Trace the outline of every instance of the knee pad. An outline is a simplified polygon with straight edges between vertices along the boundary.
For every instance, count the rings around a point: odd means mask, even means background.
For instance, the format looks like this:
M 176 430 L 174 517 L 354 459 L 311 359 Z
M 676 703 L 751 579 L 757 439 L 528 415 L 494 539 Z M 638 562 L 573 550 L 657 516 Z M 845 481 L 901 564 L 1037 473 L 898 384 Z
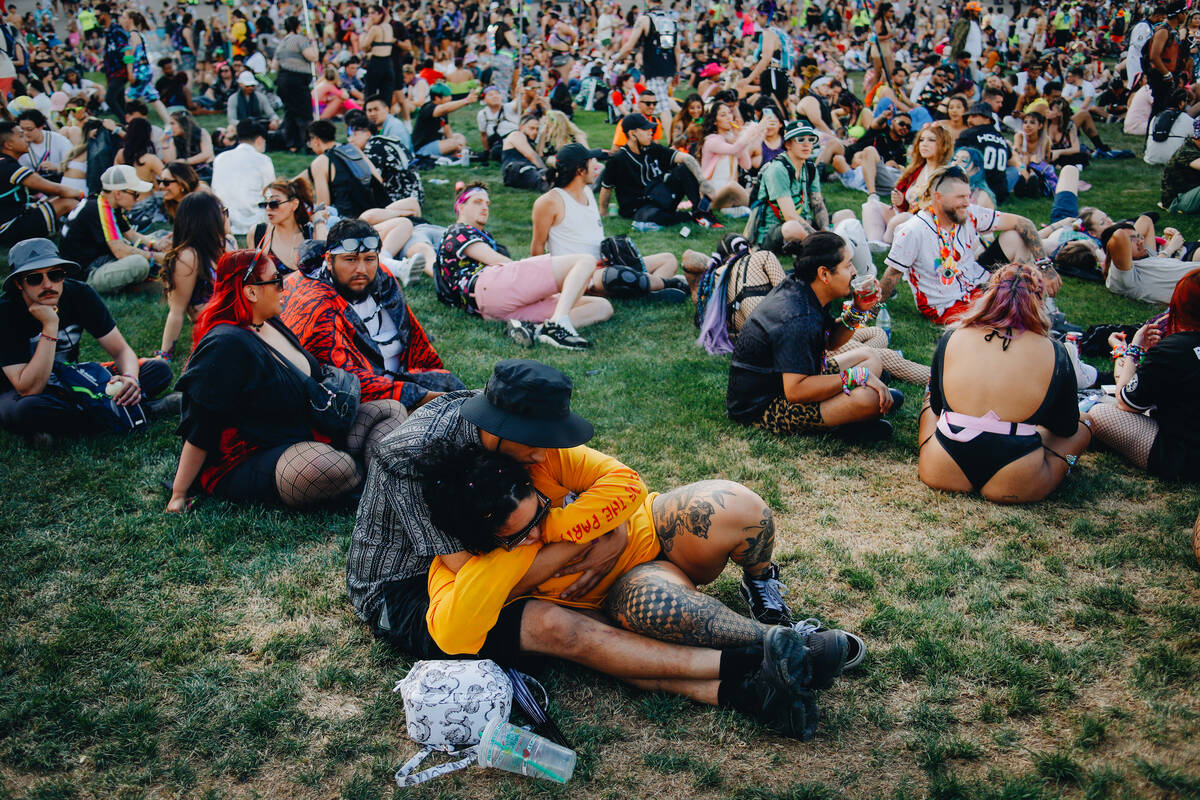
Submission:
M 649 293 L 649 275 L 624 266 L 611 266 L 605 268 L 602 275 L 602 283 L 608 296 L 620 299 L 626 299 L 642 297 Z

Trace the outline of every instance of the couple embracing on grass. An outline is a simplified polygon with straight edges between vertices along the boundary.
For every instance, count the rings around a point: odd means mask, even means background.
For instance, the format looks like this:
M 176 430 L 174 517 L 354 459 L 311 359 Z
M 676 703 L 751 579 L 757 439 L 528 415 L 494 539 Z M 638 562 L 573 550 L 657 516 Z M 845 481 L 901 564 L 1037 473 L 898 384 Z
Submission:
M 772 559 L 775 532 L 772 510 L 753 491 L 730 481 L 705 481 L 662 493 L 648 492 L 636 471 L 584 445 L 594 434 L 590 423 L 570 411 L 571 379 L 536 361 L 514 359 L 497 363 L 484 391 L 451 392 L 426 404 L 381 443 L 369 470 L 348 556 L 347 585 L 356 613 L 380 638 L 418 658 L 480 656 L 508 666 L 543 656 L 562 657 L 646 689 L 674 692 L 703 703 L 737 709 L 787 736 L 809 739 L 818 722 L 815 693 L 865 656 L 862 640 L 846 631 L 825 629 L 817 620 L 793 621 Z M 729 560 L 744 569 L 741 589 L 754 618 L 739 615 L 694 587 L 715 580 Z

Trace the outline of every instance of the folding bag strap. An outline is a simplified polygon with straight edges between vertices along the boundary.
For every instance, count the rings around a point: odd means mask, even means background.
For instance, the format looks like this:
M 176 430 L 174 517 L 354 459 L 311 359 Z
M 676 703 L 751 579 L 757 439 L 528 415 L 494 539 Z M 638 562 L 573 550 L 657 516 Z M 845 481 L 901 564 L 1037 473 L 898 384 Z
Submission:
M 395 775 L 395 780 L 398 786 L 403 787 L 414 786 L 444 775 L 467 768 L 477 761 L 476 747 L 472 746 L 459 751 L 448 751 L 453 755 L 464 755 L 462 759 L 434 766 L 413 774 L 413 772 L 427 756 L 436 751 L 445 752 L 432 747 L 426 746 L 399 768 Z

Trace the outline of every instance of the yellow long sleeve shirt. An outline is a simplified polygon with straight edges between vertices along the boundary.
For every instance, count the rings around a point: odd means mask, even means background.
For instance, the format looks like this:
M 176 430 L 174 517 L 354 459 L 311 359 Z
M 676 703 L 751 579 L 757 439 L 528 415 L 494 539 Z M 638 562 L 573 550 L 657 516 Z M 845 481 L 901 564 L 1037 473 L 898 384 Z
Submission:
M 530 568 L 543 542 L 588 542 L 628 522 L 628 544 L 613 570 L 586 594 L 566 602 L 557 595 L 573 583 L 577 575 L 549 578 L 527 596 L 576 607 L 599 608 L 614 580 L 633 567 L 656 557 L 660 550 L 649 507 L 657 494 L 648 492 L 638 473 L 615 459 L 585 446 L 548 451 L 545 463 L 529 468 L 534 486 L 550 499 L 552 507 L 543 526 L 541 541 L 507 551 L 501 548 L 471 558 L 455 573 L 438 557 L 431 564 L 428 582 L 430 604 L 426 619 L 432 639 L 447 653 L 478 653 L 514 588 Z

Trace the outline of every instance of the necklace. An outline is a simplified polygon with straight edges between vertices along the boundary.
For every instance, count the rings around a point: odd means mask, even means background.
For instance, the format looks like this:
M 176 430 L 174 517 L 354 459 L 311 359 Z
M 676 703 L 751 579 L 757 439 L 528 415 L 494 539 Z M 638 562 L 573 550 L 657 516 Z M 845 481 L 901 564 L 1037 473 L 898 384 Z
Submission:
M 939 254 L 934 260 L 935 272 L 943 285 L 948 286 L 953 284 L 961 272 L 958 266 L 958 262 L 961 257 L 955 246 L 959 227 L 957 223 L 951 228 L 948 234 L 944 236 L 938 218 L 932 205 L 926 208 L 933 220 L 933 227 L 939 243 Z
M 257 323 L 250 322 L 248 326 L 256 332 L 261 332 L 264 326 L 264 323 L 260 323 L 256 324 Z

